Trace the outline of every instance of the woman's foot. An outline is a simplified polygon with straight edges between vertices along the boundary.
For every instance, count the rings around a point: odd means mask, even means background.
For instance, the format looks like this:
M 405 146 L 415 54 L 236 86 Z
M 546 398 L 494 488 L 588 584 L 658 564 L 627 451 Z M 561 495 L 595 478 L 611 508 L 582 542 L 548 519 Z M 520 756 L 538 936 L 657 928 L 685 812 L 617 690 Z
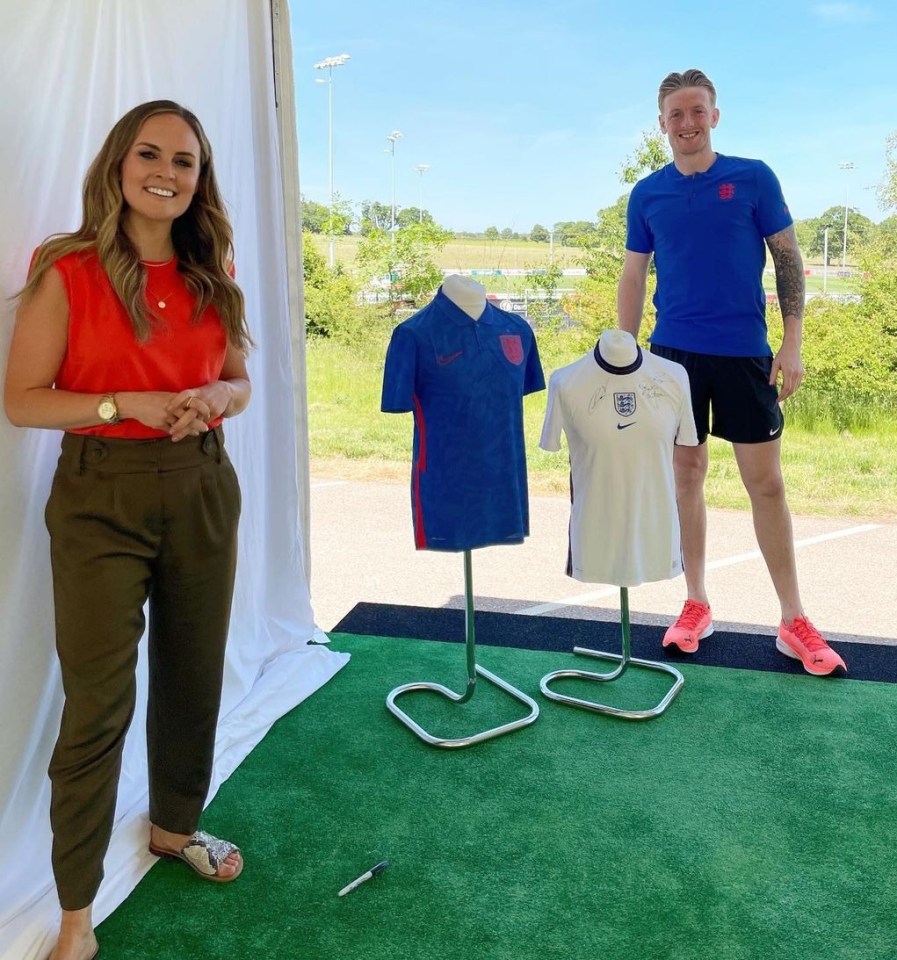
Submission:
M 93 960 L 99 949 L 92 925 L 92 905 L 80 910 L 72 911 L 63 910 L 58 940 L 48 960 Z
M 153 824 L 150 833 L 150 847 L 152 852 L 160 852 L 183 859 L 183 850 L 196 834 L 181 834 L 167 831 Z M 218 865 L 213 878 L 222 881 L 234 879 L 243 869 L 243 859 L 239 850 L 235 849 L 223 858 Z

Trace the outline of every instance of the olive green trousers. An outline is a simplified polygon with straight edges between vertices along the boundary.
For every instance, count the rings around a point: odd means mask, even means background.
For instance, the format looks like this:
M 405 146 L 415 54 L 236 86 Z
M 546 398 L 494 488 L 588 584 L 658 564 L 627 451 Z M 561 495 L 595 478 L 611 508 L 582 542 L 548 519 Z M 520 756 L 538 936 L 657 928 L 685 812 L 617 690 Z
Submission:
M 219 428 L 202 436 L 181 441 L 106 439 L 66 433 L 46 510 L 46 523 L 50 534 L 57 646 L 65 697 L 59 736 L 50 762 L 53 870 L 62 909 L 77 910 L 92 903 L 103 877 L 103 862 L 113 826 L 123 745 L 135 708 L 138 643 L 145 630 L 145 606 L 149 612 L 147 737 L 150 821 L 164 829 L 188 835 L 196 829 L 210 784 L 235 568 L 240 489 Z

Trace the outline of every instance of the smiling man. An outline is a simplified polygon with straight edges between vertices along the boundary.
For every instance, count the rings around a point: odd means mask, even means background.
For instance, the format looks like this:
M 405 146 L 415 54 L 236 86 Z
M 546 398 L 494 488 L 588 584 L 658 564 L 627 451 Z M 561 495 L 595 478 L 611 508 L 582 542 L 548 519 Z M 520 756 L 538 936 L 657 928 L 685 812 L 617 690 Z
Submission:
M 676 446 L 674 460 L 684 566 L 688 596 L 680 617 L 667 631 L 662 644 L 691 654 L 714 629 L 705 583 L 706 517 L 704 486 L 708 465 L 707 435 L 731 441 L 740 473 L 751 502 L 755 532 L 782 609 L 776 644 L 781 653 L 800 660 L 807 671 L 821 676 L 847 667 L 807 618 L 800 602 L 791 524 L 780 464 L 781 435 L 785 424 L 780 404 L 798 388 L 803 376 L 801 348 L 804 289 L 803 266 L 791 218 L 776 176 L 764 162 L 717 154 L 710 138 L 719 121 L 715 87 L 703 71 L 691 69 L 665 77 L 658 92 L 659 124 L 669 141 L 674 161 L 636 184 L 628 203 L 626 256 L 618 290 L 619 327 L 637 335 L 643 313 L 648 269 L 653 254 L 657 275 L 656 324 L 650 338 L 652 352 L 682 364 L 689 374 L 699 447 Z M 762 276 L 768 247 L 775 266 L 778 297 L 784 324 L 784 339 L 775 355 L 768 344 Z

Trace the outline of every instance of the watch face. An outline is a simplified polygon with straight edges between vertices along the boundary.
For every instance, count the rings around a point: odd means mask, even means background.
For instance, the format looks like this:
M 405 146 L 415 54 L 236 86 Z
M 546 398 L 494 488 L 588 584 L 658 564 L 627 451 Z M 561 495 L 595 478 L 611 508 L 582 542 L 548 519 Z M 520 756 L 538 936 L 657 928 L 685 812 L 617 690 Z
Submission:
M 105 421 L 111 421 L 117 418 L 117 409 L 114 403 L 110 400 L 103 400 L 98 407 L 99 416 Z

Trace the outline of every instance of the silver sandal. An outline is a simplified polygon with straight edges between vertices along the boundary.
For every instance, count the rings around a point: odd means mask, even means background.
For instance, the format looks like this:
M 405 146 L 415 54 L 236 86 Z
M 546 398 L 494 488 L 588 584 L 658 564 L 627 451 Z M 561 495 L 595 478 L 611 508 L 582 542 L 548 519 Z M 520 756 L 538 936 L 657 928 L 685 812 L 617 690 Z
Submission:
M 242 855 L 240 859 L 240 864 L 235 873 L 229 876 L 219 876 L 218 871 L 224 860 L 231 854 L 242 852 L 235 844 L 215 837 L 203 831 L 196 831 L 179 853 L 159 849 L 150 841 L 149 852 L 159 858 L 181 860 L 203 878 L 215 882 L 231 882 L 239 876 L 243 868 Z

